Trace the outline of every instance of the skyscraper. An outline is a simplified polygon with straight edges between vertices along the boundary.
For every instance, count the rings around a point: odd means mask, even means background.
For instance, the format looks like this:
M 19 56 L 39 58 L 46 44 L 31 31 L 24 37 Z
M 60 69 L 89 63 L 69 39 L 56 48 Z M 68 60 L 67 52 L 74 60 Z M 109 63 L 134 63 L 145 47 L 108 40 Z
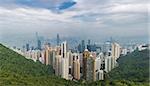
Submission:
M 38 45 L 37 49 L 41 50 L 41 40 L 39 38 L 37 41 Z
M 97 70 L 96 73 L 96 80 L 104 80 L 104 71 L 102 70 Z
M 83 64 L 82 68 L 83 78 L 84 79 L 86 80 L 87 72 L 87 58 L 89 58 L 90 54 L 88 50 L 86 48 L 85 51 L 83 53 L 83 63 L 81 64 Z
M 50 65 L 54 66 L 53 67 L 54 69 L 55 65 L 56 52 L 54 49 L 51 49 L 49 58 L 50 62 Z
M 63 58 L 66 58 L 67 57 L 68 47 L 66 40 L 65 42 L 61 43 L 61 54 Z
M 121 52 L 121 48 L 119 44 L 114 42 L 115 43 L 112 43 L 111 55 L 113 59 L 112 58 L 113 63 L 112 61 L 112 67 L 114 68 L 115 67 L 117 62 L 116 61 L 120 56 Z
M 58 33 L 57 35 L 57 46 L 59 46 L 60 42 L 60 38 Z
M 103 62 L 104 58 L 103 53 L 101 53 L 96 57 L 95 61 L 96 65 L 95 74 L 96 72 L 96 80 L 103 80 L 104 79 L 103 66 L 104 63 Z
M 61 58 L 61 77 L 65 79 L 68 79 L 69 71 L 69 66 L 68 62 L 69 62 L 68 58 Z
M 26 44 L 26 51 L 29 51 L 30 49 L 30 48 L 29 44 Z
M 82 48 L 80 43 L 78 46 L 78 50 L 80 54 L 82 52 Z
M 68 46 L 66 41 L 62 43 L 61 44 L 61 57 L 62 55 L 61 64 L 61 74 L 62 72 L 61 77 L 67 79 L 68 79 L 69 69 L 69 58 L 67 54 L 68 50 Z
M 96 71 L 95 73 L 96 66 L 95 59 L 91 54 L 90 56 L 90 52 L 86 49 L 85 50 L 83 53 L 83 72 L 82 70 L 83 74 L 83 79 L 87 80 L 88 81 L 95 81 L 96 79 Z
M 89 39 L 88 41 L 88 45 L 91 45 L 91 40 Z
M 78 54 L 74 54 L 73 56 L 73 60 L 72 71 L 72 75 L 74 79 L 79 80 L 80 78 L 80 62 L 79 55 Z
M 82 48 L 81 52 L 84 52 L 85 48 L 85 41 L 83 40 L 82 39 L 81 50 Z
M 111 71 L 113 64 L 114 63 L 113 60 L 112 56 L 105 56 L 105 70 L 104 68 L 105 72 L 107 72 Z
M 73 56 L 71 50 L 68 52 L 67 51 L 67 55 L 69 59 L 69 74 L 71 75 L 72 74 L 72 70 L 73 60 Z
M 114 58 L 116 59 L 120 57 L 121 49 L 121 48 L 119 44 L 114 42 L 113 44 L 112 42 L 112 49 L 111 53 Z
M 50 65 L 51 63 L 51 56 L 50 58 L 51 51 L 51 47 L 47 44 L 43 45 L 45 46 L 44 51 L 44 62 L 46 65 Z
M 44 51 L 44 62 L 46 65 L 50 64 L 49 59 L 49 49 L 45 50 Z
M 41 44 L 42 46 L 41 41 L 39 37 L 37 31 L 36 33 L 37 45 L 37 49 L 41 50 Z
M 61 76 L 61 69 L 62 71 L 61 66 L 61 57 L 62 59 L 61 55 L 56 55 L 55 62 L 55 75 L 60 76 Z
M 90 57 L 87 58 L 87 62 L 86 67 L 87 65 L 86 76 L 86 80 L 89 81 L 96 81 L 96 72 L 95 71 L 96 67 L 95 60 L 91 54 Z

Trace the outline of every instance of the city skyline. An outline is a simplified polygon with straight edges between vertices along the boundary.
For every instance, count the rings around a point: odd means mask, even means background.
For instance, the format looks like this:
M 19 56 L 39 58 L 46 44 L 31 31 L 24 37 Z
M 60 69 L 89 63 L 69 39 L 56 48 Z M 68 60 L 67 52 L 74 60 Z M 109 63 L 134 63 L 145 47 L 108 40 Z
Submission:
M 146 0 L 143 1 L 139 0 L 124 0 L 120 1 L 112 0 L 101 0 L 103 1 L 95 0 L 90 1 L 84 0 L 81 1 L 77 0 L 41 0 L 23 0 L 25 1 L 19 0 L 9 0 L 3 1 L 1 0 L 0 3 L 0 42 L 12 45 L 16 44 L 17 45 L 32 41 L 32 40 L 36 40 L 35 35 L 36 31 L 37 32 L 42 36 L 47 39 L 56 39 L 56 36 L 58 32 L 62 38 L 77 38 L 81 40 L 84 39 L 86 40 L 89 39 L 96 41 L 102 41 L 102 42 L 110 38 L 111 37 L 115 38 L 117 40 L 124 42 L 147 42 L 149 41 L 148 28 L 148 9 L 147 9 L 149 5 Z
M 111 86 L 145 86 L 149 85 L 149 63 L 150 41 L 150 30 L 149 25 L 150 25 L 148 12 L 150 7 L 150 3 L 146 0 L 0 0 L 0 85 L 10 85 L 14 86 L 23 85 L 32 86 L 36 85 L 45 86 L 106 86 L 104 85 Z
M 104 77 L 108 74 L 105 74 L 109 72 L 113 69 L 117 67 L 122 64 L 118 64 L 118 59 L 124 56 L 127 56 L 135 52 L 144 50 L 149 49 L 149 44 L 142 44 L 132 45 L 125 47 L 120 45 L 120 44 L 113 41 L 109 41 L 102 45 L 101 46 L 97 45 L 91 43 L 91 40 L 88 40 L 88 42 L 86 45 L 84 40 L 82 40 L 77 49 L 73 49 L 69 48 L 67 41 L 64 41 L 60 43 L 56 43 L 56 46 L 51 46 L 51 44 L 50 43 L 44 44 L 44 45 L 43 49 L 39 43 L 42 43 L 37 40 L 37 47 L 35 48 L 29 48 L 29 44 L 25 47 L 22 49 L 20 49 L 16 47 L 10 47 L 10 49 L 11 49 L 19 54 L 20 54 L 26 58 L 29 59 L 33 60 L 35 62 L 41 62 L 42 64 L 49 65 L 54 69 L 54 74 L 59 77 L 63 78 L 67 80 L 85 80 L 90 82 L 102 80 L 104 80 L 108 77 Z M 58 37 L 59 39 L 59 34 Z

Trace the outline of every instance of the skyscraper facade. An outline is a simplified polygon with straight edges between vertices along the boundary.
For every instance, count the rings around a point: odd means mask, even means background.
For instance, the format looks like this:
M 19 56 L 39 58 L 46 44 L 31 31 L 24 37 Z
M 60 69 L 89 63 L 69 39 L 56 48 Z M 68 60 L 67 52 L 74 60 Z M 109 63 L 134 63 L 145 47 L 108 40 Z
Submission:
M 113 63 L 114 63 L 113 60 L 112 56 L 105 56 L 105 70 L 104 68 L 105 72 L 107 72 L 111 71 Z
M 26 44 L 26 51 L 29 51 L 30 49 L 30 48 L 29 44 Z
M 114 42 L 113 44 L 112 42 L 112 52 L 111 53 L 114 58 L 117 59 L 120 57 L 121 49 L 120 45 L 119 44 Z
M 113 59 L 112 67 L 114 68 L 117 64 L 116 65 L 116 61 L 120 56 L 121 52 L 121 48 L 119 44 L 114 42 L 113 44 L 112 42 L 112 47 L 111 51 L 112 61 Z
M 92 55 L 92 53 L 90 56 L 90 52 L 86 49 L 85 50 L 83 53 L 83 72 L 82 70 L 83 74 L 83 79 L 87 80 L 88 81 L 95 81 L 96 79 L 96 75 L 95 71 L 96 67 L 95 59 Z
M 66 41 L 62 43 L 61 44 L 61 54 L 63 58 L 66 58 L 67 56 L 68 49 L 68 45 Z
M 82 66 L 83 64 L 82 68 L 83 78 L 84 79 L 86 80 L 87 72 L 87 58 L 89 58 L 90 54 L 90 53 L 86 48 L 85 51 L 83 53 L 83 61 Z
M 61 77 L 65 79 L 68 79 L 69 71 L 69 58 L 67 54 L 68 50 L 68 46 L 66 41 L 62 43 L 61 44 L 61 57 L 62 55 L 61 63 L 61 67 L 62 65 L 61 70 Z
M 57 35 L 57 46 L 59 46 L 60 42 L 60 38 L 58 33 Z
M 60 76 L 61 76 L 61 69 L 62 71 L 61 66 L 61 57 L 62 59 L 61 55 L 56 55 L 55 62 L 55 75 Z
M 72 75 L 74 79 L 79 80 L 80 78 L 80 59 L 78 54 L 74 54 L 73 56 L 73 60 L 72 71 Z
M 68 58 L 62 58 L 61 61 L 61 77 L 65 79 L 68 79 L 69 69 L 68 62 Z
M 87 62 L 86 67 L 87 65 L 86 76 L 86 80 L 89 81 L 96 81 L 96 72 L 95 71 L 96 67 L 95 60 L 91 54 L 90 57 L 87 58 Z
M 82 40 L 81 47 L 81 52 L 85 52 L 84 51 L 86 47 L 85 46 L 85 42 L 86 41 Z
M 39 38 L 37 41 L 37 49 L 41 50 L 42 48 L 41 44 L 42 46 L 41 41 Z

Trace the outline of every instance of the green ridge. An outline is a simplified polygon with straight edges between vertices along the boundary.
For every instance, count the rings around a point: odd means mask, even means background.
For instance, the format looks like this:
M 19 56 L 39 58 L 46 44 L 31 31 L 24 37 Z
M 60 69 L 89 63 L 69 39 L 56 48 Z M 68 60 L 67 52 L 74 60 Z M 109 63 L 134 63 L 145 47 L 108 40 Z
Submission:
M 108 74 L 106 79 L 103 81 L 98 81 L 90 83 L 80 80 L 81 81 L 77 82 L 66 80 L 63 79 L 54 75 L 54 71 L 51 66 L 47 66 L 38 62 L 36 62 L 36 63 L 31 60 L 26 59 L 22 56 L 7 48 L 1 44 L 0 45 L 0 86 L 149 86 L 149 81 L 148 77 L 149 73 L 148 68 L 149 70 L 149 63 L 148 50 L 140 51 L 142 52 L 137 52 L 137 51 L 126 56 L 120 58 L 119 61 L 120 66 L 116 68 Z
M 47 66 L 38 62 L 33 62 L 32 60 L 26 59 L 22 56 L 9 49 L 4 46 L 0 44 L 0 86 L 10 85 L 11 86 L 19 86 L 23 85 L 32 86 L 58 86 L 63 85 L 61 86 L 71 85 L 75 83 L 71 81 L 67 81 L 58 77 L 54 76 L 54 71 L 51 66 Z
M 119 67 L 118 67 L 114 69 L 108 74 L 108 78 L 111 80 L 126 80 L 139 83 L 146 83 L 148 84 L 144 84 L 148 86 L 149 80 L 149 50 L 144 50 L 142 51 L 134 51 L 134 52 L 129 54 L 125 56 L 123 56 L 118 59 Z

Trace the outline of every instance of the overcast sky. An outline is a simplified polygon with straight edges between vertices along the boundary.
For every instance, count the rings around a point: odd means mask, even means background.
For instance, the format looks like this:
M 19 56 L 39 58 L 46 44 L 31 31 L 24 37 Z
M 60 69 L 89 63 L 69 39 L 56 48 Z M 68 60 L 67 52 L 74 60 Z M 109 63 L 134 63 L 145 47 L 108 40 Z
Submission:
M 41 35 L 47 38 L 51 39 L 55 37 L 56 39 L 56 34 L 58 33 L 63 37 L 74 37 L 82 39 L 92 39 L 96 41 L 101 41 L 108 40 L 110 36 L 111 37 L 115 38 L 113 39 L 119 40 L 125 42 L 133 41 L 142 42 L 146 42 L 147 39 L 148 41 L 148 8 L 150 4 L 148 4 L 148 0 L 0 0 L 0 42 L 11 44 L 21 43 L 35 39 L 35 33 L 37 32 Z

